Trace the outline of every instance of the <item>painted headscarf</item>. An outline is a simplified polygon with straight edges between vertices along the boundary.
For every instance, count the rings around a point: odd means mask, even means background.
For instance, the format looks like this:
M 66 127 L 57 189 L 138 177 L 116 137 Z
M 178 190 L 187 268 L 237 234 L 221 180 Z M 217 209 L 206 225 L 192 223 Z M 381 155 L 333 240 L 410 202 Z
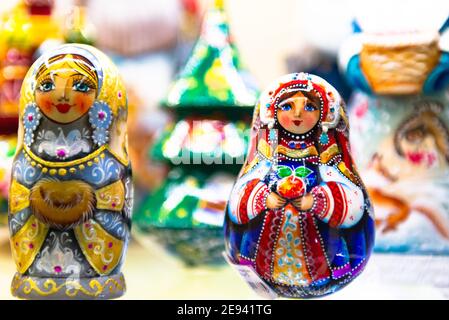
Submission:
M 278 139 L 283 135 L 288 135 L 290 139 L 306 140 L 313 141 L 319 152 L 322 163 L 326 163 L 333 159 L 334 155 L 340 157 L 338 162 L 342 162 L 345 165 L 340 165 L 341 171 L 352 180 L 357 179 L 354 173 L 353 166 L 353 162 L 350 156 L 348 140 L 349 128 L 344 102 L 340 95 L 335 88 L 326 81 L 318 76 L 305 73 L 294 73 L 283 76 L 277 80 L 262 93 L 256 108 L 253 121 L 252 136 L 248 159 L 248 163 L 252 161 L 253 156 L 255 156 L 256 148 L 261 151 L 261 141 L 257 135 L 260 130 L 266 129 L 266 142 L 271 145 L 266 147 L 270 149 L 266 154 L 274 160 L 273 158 L 277 156 L 273 151 L 276 147 L 273 143 L 277 143 Z M 320 101 L 320 118 L 315 127 L 305 134 L 293 134 L 282 128 L 277 121 L 277 109 L 283 95 L 296 91 L 304 91 L 309 92 L 313 91 Z M 273 137 L 273 130 L 277 129 L 279 136 Z
M 314 91 L 319 98 L 321 103 L 320 110 L 320 119 L 318 123 L 322 128 L 323 132 L 327 132 L 328 129 L 336 127 L 340 118 L 340 110 L 343 106 L 343 102 L 339 94 L 336 89 L 323 79 L 317 76 L 305 73 L 295 73 L 283 76 L 270 86 L 269 89 L 262 93 L 259 101 L 260 115 L 262 123 L 272 127 L 276 121 L 276 113 L 280 98 L 284 93 L 295 91 Z
M 18 147 L 17 152 L 21 150 L 22 144 L 26 149 L 32 144 L 34 131 L 39 124 L 42 115 L 35 101 L 35 91 L 38 84 L 38 79 L 58 67 L 66 67 L 78 70 L 96 84 L 96 96 L 93 104 L 88 111 L 90 124 L 93 130 L 93 141 L 99 147 L 107 147 L 121 158 L 127 158 L 126 148 L 121 141 L 126 141 L 118 134 L 110 134 L 115 127 L 119 133 L 118 127 L 126 124 L 126 115 L 127 101 L 125 88 L 118 71 L 109 58 L 98 50 L 91 46 L 75 44 L 66 44 L 39 57 L 29 70 L 24 80 L 22 88 L 19 109 L 20 118 Z M 110 140 L 114 136 L 119 138 Z

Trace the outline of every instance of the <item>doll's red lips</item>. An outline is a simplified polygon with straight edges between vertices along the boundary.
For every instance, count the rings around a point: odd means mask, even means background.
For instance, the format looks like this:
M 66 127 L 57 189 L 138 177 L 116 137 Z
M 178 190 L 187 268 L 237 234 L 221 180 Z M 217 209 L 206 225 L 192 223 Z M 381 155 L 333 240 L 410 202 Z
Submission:
M 293 120 L 293 123 L 297 126 L 301 125 L 302 121 L 303 120 Z
M 70 104 L 57 104 L 56 106 L 57 110 L 61 113 L 66 113 L 70 110 L 71 106 Z

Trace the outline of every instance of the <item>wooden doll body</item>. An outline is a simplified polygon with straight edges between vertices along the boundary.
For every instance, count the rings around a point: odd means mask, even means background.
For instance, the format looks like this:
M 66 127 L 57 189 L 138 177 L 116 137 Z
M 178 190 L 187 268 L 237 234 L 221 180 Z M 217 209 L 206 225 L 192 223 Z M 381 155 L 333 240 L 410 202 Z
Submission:
M 13 294 L 22 298 L 113 298 L 122 295 L 125 290 L 124 278 L 120 271 L 129 238 L 132 197 L 131 169 L 127 154 L 126 117 L 127 113 L 126 92 L 117 71 L 108 58 L 93 47 L 78 45 L 64 45 L 41 56 L 29 70 L 22 87 L 20 107 L 19 143 L 13 165 L 9 205 L 9 221 L 12 251 L 18 270 L 12 285 Z
M 254 116 L 250 150 L 247 160 L 235 185 L 228 204 L 225 233 L 228 256 L 233 263 L 250 268 L 278 295 L 290 297 L 313 297 L 331 293 L 347 284 L 362 271 L 369 257 L 373 243 L 373 216 L 369 199 L 354 167 L 348 149 L 348 127 L 343 102 L 335 89 L 322 79 L 314 75 L 299 73 L 284 76 L 262 94 Z

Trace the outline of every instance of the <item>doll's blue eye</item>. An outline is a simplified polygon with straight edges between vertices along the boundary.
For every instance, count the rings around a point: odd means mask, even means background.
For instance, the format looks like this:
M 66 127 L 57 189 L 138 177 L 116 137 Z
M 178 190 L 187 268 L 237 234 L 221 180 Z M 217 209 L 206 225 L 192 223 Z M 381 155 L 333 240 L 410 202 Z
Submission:
M 76 91 L 83 92 L 87 92 L 91 89 L 86 83 L 82 82 L 78 82 L 74 84 L 73 89 Z
M 292 108 L 290 103 L 285 103 L 287 104 L 284 104 L 279 108 L 283 111 L 290 111 Z
M 318 109 L 313 105 L 311 104 L 306 104 L 308 105 L 305 105 L 304 110 L 307 111 L 314 111 Z
M 55 89 L 55 85 L 50 81 L 46 81 L 48 82 L 44 82 L 40 84 L 39 89 L 40 91 L 44 92 L 48 92 Z

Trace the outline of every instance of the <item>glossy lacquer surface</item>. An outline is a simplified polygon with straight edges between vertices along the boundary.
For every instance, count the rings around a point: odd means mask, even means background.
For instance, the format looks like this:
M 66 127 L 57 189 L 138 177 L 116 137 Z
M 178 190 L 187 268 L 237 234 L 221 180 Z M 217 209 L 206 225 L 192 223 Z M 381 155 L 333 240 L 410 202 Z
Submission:
M 128 243 L 132 202 L 131 166 L 128 160 L 126 127 L 127 111 L 126 93 L 116 68 L 106 56 L 93 47 L 81 45 L 65 45 L 46 53 L 33 64 L 24 80 L 21 93 L 19 135 L 17 149 L 12 168 L 9 204 L 9 223 L 12 254 L 18 269 L 12 284 L 12 294 L 22 298 L 112 298 L 122 295 L 125 290 L 125 282 L 120 270 Z
M 278 295 L 290 297 L 314 297 L 329 294 L 345 286 L 363 270 L 369 258 L 373 244 L 374 224 L 373 213 L 369 198 L 350 156 L 348 140 L 349 128 L 343 101 L 337 91 L 324 80 L 311 74 L 297 73 L 281 77 L 262 94 L 254 114 L 250 147 L 246 162 L 234 186 L 227 208 L 225 229 L 227 254 L 230 262 L 258 275 L 261 281 Z

